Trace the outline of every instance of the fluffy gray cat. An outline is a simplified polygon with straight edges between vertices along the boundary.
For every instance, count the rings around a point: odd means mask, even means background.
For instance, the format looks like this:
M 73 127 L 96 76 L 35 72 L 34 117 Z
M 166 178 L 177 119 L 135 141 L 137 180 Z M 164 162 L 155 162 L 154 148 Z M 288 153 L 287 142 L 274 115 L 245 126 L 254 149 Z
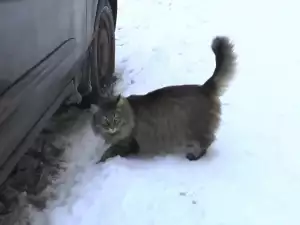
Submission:
M 221 111 L 221 103 L 219 98 L 226 88 L 234 73 L 236 64 L 236 56 L 234 52 L 234 46 L 227 37 L 221 36 L 217 36 L 212 41 L 211 48 L 215 55 L 216 66 L 213 75 L 202 85 L 186 85 L 170 86 L 158 89 L 143 95 L 132 95 L 128 97 L 124 97 L 120 95 L 106 100 L 98 104 L 98 109 L 93 116 L 92 127 L 96 135 L 101 135 L 107 143 L 111 145 L 102 156 L 100 162 L 104 161 L 108 158 L 118 155 L 125 156 L 143 151 L 147 153 L 155 150 L 176 152 L 176 150 L 185 151 L 186 158 L 190 160 L 197 160 L 202 157 L 215 139 L 215 133 L 219 126 Z

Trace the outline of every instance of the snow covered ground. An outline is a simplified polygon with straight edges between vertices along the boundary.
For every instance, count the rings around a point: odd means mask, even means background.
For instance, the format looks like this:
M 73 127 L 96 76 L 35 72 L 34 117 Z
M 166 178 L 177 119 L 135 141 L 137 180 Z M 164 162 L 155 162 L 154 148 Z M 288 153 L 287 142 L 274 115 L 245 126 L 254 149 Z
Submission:
M 49 203 L 47 210 L 33 213 L 33 225 L 204 225 L 299 225 L 300 183 L 300 149 L 298 143 L 298 134 L 300 134 L 300 54 L 300 33 L 297 28 L 300 20 L 298 0 L 277 1 L 266 0 L 262 1 L 218 0 L 201 1 L 197 0 L 119 0 L 118 28 L 116 34 L 117 56 L 117 72 L 123 72 L 123 82 L 118 88 L 126 95 L 134 93 L 145 93 L 156 88 L 172 84 L 195 83 L 201 84 L 211 75 L 215 65 L 210 46 L 212 38 L 216 35 L 228 35 L 235 43 L 238 56 L 238 70 L 234 81 L 222 99 L 223 105 L 223 123 L 217 135 L 218 139 L 211 148 L 207 156 L 196 162 L 190 162 L 183 158 L 172 156 L 149 159 L 127 159 L 116 157 L 101 165 L 94 165 L 94 155 L 101 150 L 103 141 L 94 136 L 89 126 L 90 114 L 86 113 L 79 116 L 71 129 L 60 137 L 69 146 L 69 169 L 62 176 L 56 190 L 60 199 Z

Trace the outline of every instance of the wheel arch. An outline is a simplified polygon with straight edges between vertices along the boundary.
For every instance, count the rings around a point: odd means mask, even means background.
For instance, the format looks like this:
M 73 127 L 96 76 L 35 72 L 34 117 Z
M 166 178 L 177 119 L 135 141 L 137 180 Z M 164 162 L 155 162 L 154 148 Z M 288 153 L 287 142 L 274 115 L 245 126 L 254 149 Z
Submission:
M 98 0 L 97 7 L 96 15 L 95 16 L 95 20 L 96 20 L 99 10 L 101 10 L 101 9 L 103 5 L 107 1 L 109 4 L 112 10 L 113 17 L 114 21 L 114 25 L 115 27 L 113 28 L 116 28 L 117 16 L 118 6 L 117 1 L 119 0 Z M 96 24 L 96 21 L 95 22 Z
M 119 0 L 109 0 L 110 5 L 112 9 L 114 19 L 115 27 L 116 29 L 117 16 L 118 6 L 117 1 Z
M 102 6 L 109 4 L 111 8 L 114 25 L 114 30 L 116 29 L 117 11 L 117 1 L 119 0 L 91 0 L 91 8 L 89 9 L 91 14 L 92 14 L 91 19 L 88 23 L 88 31 L 89 40 L 88 46 L 89 46 L 83 60 L 84 61 L 89 59 L 91 49 L 90 47 L 93 41 L 94 35 L 98 25 L 97 21 L 99 13 L 101 13 L 99 11 L 104 7 Z M 89 65 L 83 64 L 82 73 L 81 71 L 81 76 L 78 82 L 77 89 L 82 96 L 88 95 L 91 91 L 90 81 L 91 79 L 90 75 L 85 75 L 83 74 L 88 74 L 90 73 L 89 69 Z

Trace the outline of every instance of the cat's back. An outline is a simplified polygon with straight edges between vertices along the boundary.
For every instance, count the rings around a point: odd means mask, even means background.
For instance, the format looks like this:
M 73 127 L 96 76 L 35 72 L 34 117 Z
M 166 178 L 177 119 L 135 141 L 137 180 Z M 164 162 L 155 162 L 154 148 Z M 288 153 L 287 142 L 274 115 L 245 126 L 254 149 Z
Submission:
M 135 114 L 136 120 L 136 132 L 137 138 L 140 142 L 145 143 L 145 146 L 152 146 L 154 142 L 157 146 L 165 146 L 183 144 L 187 139 L 192 138 L 194 131 L 201 132 L 207 132 L 210 126 L 210 123 L 216 123 L 212 121 L 211 112 L 219 109 L 218 104 L 212 100 L 210 96 L 205 95 L 199 85 L 183 85 L 179 86 L 170 86 L 161 88 L 144 95 L 132 95 L 127 98 Z
M 154 105 L 158 105 L 156 104 L 162 103 L 169 99 L 193 98 L 206 98 L 205 93 L 202 89 L 200 85 L 179 85 L 175 86 L 169 86 L 157 89 L 146 94 L 142 95 L 131 95 L 127 97 L 127 98 L 129 102 L 132 106 L 134 108 L 144 107 Z

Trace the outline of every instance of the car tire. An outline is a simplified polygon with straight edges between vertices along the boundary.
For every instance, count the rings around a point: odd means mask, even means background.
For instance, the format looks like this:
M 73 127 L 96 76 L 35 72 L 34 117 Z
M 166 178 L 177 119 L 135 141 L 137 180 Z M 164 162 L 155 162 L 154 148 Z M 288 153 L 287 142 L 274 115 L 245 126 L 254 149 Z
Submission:
M 90 46 L 87 59 L 87 70 L 88 81 L 92 89 L 90 93 L 82 97 L 82 100 L 79 106 L 81 108 L 89 108 L 91 104 L 98 104 L 101 99 L 109 96 L 113 94 L 113 84 L 115 83 L 116 79 L 114 75 L 115 67 L 115 23 L 112 10 L 108 0 L 100 0 L 98 4 L 96 17 L 95 21 L 93 39 Z

